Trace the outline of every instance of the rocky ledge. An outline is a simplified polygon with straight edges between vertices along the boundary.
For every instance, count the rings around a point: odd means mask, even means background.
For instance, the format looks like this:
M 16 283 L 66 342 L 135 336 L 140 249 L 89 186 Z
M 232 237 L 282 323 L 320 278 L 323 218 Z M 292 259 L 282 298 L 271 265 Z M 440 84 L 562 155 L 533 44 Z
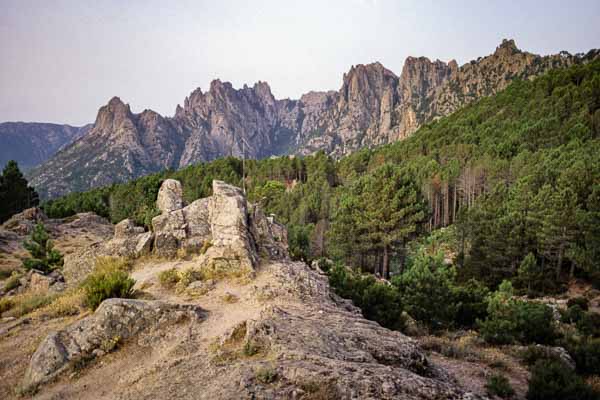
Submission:
M 45 338 L 33 356 L 23 381 L 24 389 L 40 388 L 38 398 L 141 399 L 156 398 L 205 399 L 474 399 L 479 397 L 464 391 L 452 377 L 430 361 L 415 341 L 399 332 L 391 331 L 363 318 L 359 309 L 330 291 L 327 276 L 303 263 L 289 261 L 284 243 L 285 230 L 253 205 L 249 205 L 240 189 L 215 181 L 213 196 L 185 206 L 177 198 L 181 193 L 178 183 L 167 181 L 161 190 L 159 205 L 164 213 L 155 218 L 155 236 L 172 234 L 179 249 L 199 238 L 212 244 L 205 252 L 189 260 L 148 259 L 135 269 L 134 276 L 149 287 L 147 294 L 155 300 L 110 299 L 103 302 L 96 312 Z M 157 274 L 169 268 L 224 268 L 234 276 L 212 280 L 210 290 L 193 297 L 154 284 Z M 124 222 L 109 243 L 146 234 Z M 72 368 L 85 369 L 83 376 L 73 379 L 61 373 Z M 82 361 L 101 357 L 103 361 L 90 368 Z M 161 246 L 154 240 L 152 251 Z M 56 383 L 40 387 L 52 379 Z M 125 343 L 114 347 L 116 341 Z

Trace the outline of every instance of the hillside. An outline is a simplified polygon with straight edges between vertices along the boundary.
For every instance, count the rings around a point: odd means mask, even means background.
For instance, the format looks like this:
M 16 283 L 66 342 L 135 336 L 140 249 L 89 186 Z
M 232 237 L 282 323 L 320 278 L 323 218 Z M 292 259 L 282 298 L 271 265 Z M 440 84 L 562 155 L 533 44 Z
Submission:
M 21 167 L 26 170 L 36 166 L 46 161 L 64 146 L 72 142 L 78 138 L 86 134 L 92 126 L 88 125 L 81 127 L 74 127 L 67 125 L 63 125 L 43 123 L 7 122 L 5 123 L 0 123 L 0 168 L 3 168 L 6 163 L 10 160 L 14 160 L 18 162 Z
M 30 173 L 31 181 L 43 197 L 51 197 L 128 180 L 165 169 L 179 169 L 201 161 L 208 161 L 225 156 L 259 159 L 275 155 L 292 154 L 305 155 L 320 151 L 337 158 L 362 149 L 393 142 L 407 137 L 425 123 L 449 114 L 472 101 L 504 89 L 512 80 L 532 78 L 550 69 L 584 63 L 596 57 L 598 52 L 594 50 L 585 55 L 572 55 L 565 53 L 549 56 L 540 56 L 518 50 L 513 40 L 505 40 L 492 54 L 459 67 L 456 62 L 431 61 L 426 58 L 408 58 L 399 77 L 379 63 L 353 66 L 345 75 L 339 91 L 309 92 L 297 100 L 276 100 L 265 81 L 236 90 L 229 82 L 214 80 L 206 92 L 196 88 L 185 100 L 183 106 L 177 105 L 174 117 L 164 117 L 150 110 L 136 114 L 117 96 L 100 109 L 93 128 L 83 137 L 57 154 L 50 160 Z

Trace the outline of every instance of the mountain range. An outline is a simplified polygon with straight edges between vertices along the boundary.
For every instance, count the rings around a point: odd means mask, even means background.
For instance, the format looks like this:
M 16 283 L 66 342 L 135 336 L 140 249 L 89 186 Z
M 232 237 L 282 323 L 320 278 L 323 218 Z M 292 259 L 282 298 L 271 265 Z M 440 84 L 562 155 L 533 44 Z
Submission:
M 0 167 L 2 167 L 10 160 L 16 160 L 22 169 L 27 170 L 46 161 L 64 146 L 72 142 L 86 133 L 94 126 L 90 124 L 80 127 L 75 127 L 66 125 L 43 123 L 10 122 L 0 123 Z
M 228 82 L 214 79 L 205 93 L 199 87 L 185 99 L 183 106 L 177 105 L 174 117 L 165 117 L 149 109 L 137 114 L 117 96 L 100 109 L 93 127 L 28 174 L 31 181 L 43 197 L 55 197 L 68 193 L 128 180 L 165 169 L 177 169 L 195 163 L 230 155 L 238 157 L 259 158 L 289 154 L 307 155 L 320 150 L 337 158 L 365 147 L 372 147 L 402 139 L 414 133 L 420 126 L 450 113 L 471 102 L 502 90 L 515 79 L 530 79 L 552 68 L 561 68 L 598 58 L 599 50 L 574 55 L 564 52 L 555 55 L 541 56 L 519 50 L 513 40 L 504 40 L 492 54 L 459 66 L 454 60 L 447 63 L 422 57 L 408 57 L 399 76 L 378 63 L 353 66 L 343 77 L 342 87 L 338 91 L 308 92 L 296 100 L 274 98 L 266 81 L 236 89 Z

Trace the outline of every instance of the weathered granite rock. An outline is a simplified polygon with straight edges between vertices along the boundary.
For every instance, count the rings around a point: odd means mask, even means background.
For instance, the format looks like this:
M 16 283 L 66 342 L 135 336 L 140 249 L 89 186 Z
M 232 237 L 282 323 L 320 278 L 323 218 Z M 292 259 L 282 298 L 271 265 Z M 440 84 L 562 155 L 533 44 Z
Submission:
M 128 218 L 116 224 L 114 230 L 114 238 L 128 238 L 136 234 L 144 233 L 143 227 L 136 227 L 134 221 Z
M 213 194 L 210 201 L 210 222 L 212 237 L 212 245 L 206 252 L 204 256 L 204 263 L 206 267 L 226 272 L 236 271 L 242 274 L 251 274 L 258 261 L 255 244 L 250 232 L 247 202 L 241 189 L 221 181 L 213 180 Z
M 162 212 L 168 212 L 181 209 L 183 206 L 183 192 L 181 184 L 179 181 L 172 179 L 166 179 L 162 184 L 160 188 L 158 193 L 157 204 L 158 209 Z
M 157 236 L 155 243 L 156 252 L 164 256 L 173 256 L 179 247 L 188 250 L 198 250 L 203 246 L 206 241 L 210 241 L 211 237 L 211 232 L 209 218 L 209 202 L 210 198 L 195 200 L 189 205 L 183 208 L 165 212 L 153 218 L 152 221 L 153 230 Z M 176 200 L 173 201 L 176 203 L 184 203 Z
M 37 223 L 45 223 L 48 219 L 44 212 L 39 207 L 32 207 L 14 215 L 2 224 L 1 228 L 14 232 L 19 235 L 26 235 L 30 234 Z
M 147 345 L 151 343 L 153 332 L 163 327 L 181 322 L 187 319 L 198 321 L 204 316 L 199 306 L 165 303 L 167 302 L 123 299 L 108 299 L 103 302 L 94 314 L 72 325 L 65 329 L 47 336 L 33 355 L 22 384 L 25 390 L 32 389 L 58 375 L 69 368 L 75 362 L 92 358 L 100 354 L 97 350 L 105 351 L 106 343 L 138 337 L 138 344 Z
M 253 237 L 258 246 L 259 255 L 273 260 L 284 259 L 289 259 L 287 231 L 286 227 L 276 221 L 274 216 L 266 216 L 259 205 L 253 205 L 251 208 L 251 224 Z

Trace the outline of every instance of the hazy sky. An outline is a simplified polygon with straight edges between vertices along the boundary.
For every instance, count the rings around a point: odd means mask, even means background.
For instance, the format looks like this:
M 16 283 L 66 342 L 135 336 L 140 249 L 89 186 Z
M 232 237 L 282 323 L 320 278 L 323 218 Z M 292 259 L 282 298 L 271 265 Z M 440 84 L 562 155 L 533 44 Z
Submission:
M 297 98 L 305 91 L 339 89 L 343 74 L 354 64 L 378 61 L 399 75 L 405 59 L 409 54 L 447 61 L 454 58 L 460 64 L 492 52 L 504 37 L 513 38 L 521 49 L 541 54 L 555 53 L 563 49 L 574 53 L 600 46 L 600 0 L 443 1 L 401 0 L 240 1 L 26 0 L 0 0 L 0 121 L 37 121 L 82 124 L 94 121 L 98 108 L 117 94 L 137 112 L 149 108 L 168 116 L 196 86 L 205 90 L 213 78 L 232 82 L 235 88 L 261 80 L 268 81 L 276 98 Z

